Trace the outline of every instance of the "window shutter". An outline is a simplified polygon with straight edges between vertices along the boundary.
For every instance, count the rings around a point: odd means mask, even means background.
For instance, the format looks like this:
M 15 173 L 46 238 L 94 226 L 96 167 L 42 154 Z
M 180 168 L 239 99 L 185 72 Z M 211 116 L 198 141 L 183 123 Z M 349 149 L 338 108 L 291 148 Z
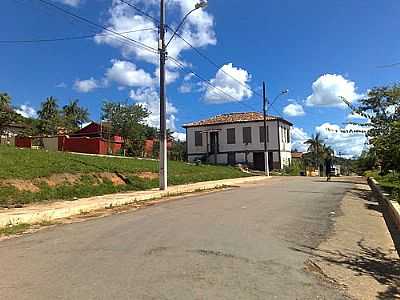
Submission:
M 252 142 L 251 131 L 251 127 L 243 127 L 243 143 L 247 144 L 248 142 L 248 144 Z
M 203 144 L 202 132 L 200 131 L 195 131 L 195 146 L 202 146 Z
M 235 128 L 230 128 L 228 129 L 227 130 L 227 144 L 235 144 L 236 142 L 235 132 Z

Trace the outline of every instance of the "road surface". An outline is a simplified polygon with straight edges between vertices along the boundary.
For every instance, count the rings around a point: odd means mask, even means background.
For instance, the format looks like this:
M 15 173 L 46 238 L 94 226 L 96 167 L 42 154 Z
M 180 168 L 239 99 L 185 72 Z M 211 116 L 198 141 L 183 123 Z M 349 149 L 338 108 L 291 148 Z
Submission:
M 275 178 L 264 182 L 214 193 L 199 195 L 165 203 L 140 210 L 79 223 L 58 226 L 18 238 L 0 242 L 0 299 L 242 299 L 346 299 L 340 289 L 327 283 L 304 269 L 309 255 L 292 249 L 300 246 L 316 247 L 330 235 L 335 215 L 340 214 L 339 205 L 346 192 L 354 186 L 350 181 L 332 182 L 328 183 L 319 178 Z

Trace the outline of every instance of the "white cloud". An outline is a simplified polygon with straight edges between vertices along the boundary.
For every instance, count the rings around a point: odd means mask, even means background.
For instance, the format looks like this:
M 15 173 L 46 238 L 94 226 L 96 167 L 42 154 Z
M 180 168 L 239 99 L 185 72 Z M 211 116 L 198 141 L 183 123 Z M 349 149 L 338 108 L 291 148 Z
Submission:
M 56 1 L 64 4 L 67 5 L 74 7 L 76 7 L 80 4 L 81 0 L 56 0 Z
M 293 117 L 302 116 L 306 115 L 302 105 L 295 103 L 291 103 L 285 107 L 283 111 L 285 115 Z
M 86 93 L 88 93 L 100 87 L 100 86 L 97 80 L 95 80 L 92 76 L 92 78 L 85 80 L 81 80 L 77 79 L 74 83 L 74 89 L 79 92 Z
M 25 105 L 21 105 L 19 108 L 15 109 L 15 112 L 21 115 L 26 118 L 35 118 L 37 117 L 37 113 L 35 109 L 27 104 L 23 104 Z
M 196 47 L 203 47 L 209 45 L 216 45 L 216 40 L 213 25 L 214 21 L 212 16 L 204 10 L 198 10 L 190 15 L 180 33 L 190 43 Z M 114 0 L 109 12 L 110 16 L 106 23 L 107 28 L 117 32 L 125 32 L 140 29 L 157 28 L 157 24 L 145 17 L 139 14 L 130 7 L 118 1 Z M 158 66 L 158 59 L 157 54 L 129 43 L 126 40 L 109 35 L 97 35 L 94 40 L 98 43 L 108 44 L 113 47 L 121 49 L 123 55 L 129 58 L 133 56 Z M 123 35 L 156 49 L 158 48 L 158 34 L 157 30 L 147 30 L 128 33 Z M 176 19 L 180 21 L 186 13 L 195 7 L 197 0 L 172 0 L 168 2 L 170 14 L 177 14 Z M 183 50 L 189 49 L 188 45 L 177 37 L 169 46 L 168 51 L 169 55 L 178 58 Z M 146 12 L 158 17 L 159 7 L 159 2 L 151 0 L 137 0 L 135 4 L 140 4 Z M 172 30 L 168 30 L 166 37 L 168 40 L 172 34 Z M 176 27 L 178 24 L 171 24 L 171 27 Z
M 130 95 L 131 99 L 132 99 L 137 103 L 142 105 L 150 111 L 151 113 L 147 121 L 147 125 L 159 128 L 160 126 L 160 108 L 159 95 L 157 91 L 152 88 L 140 88 L 136 90 L 131 90 Z M 176 127 L 175 120 L 176 122 L 176 116 L 175 116 L 178 111 L 174 105 L 167 101 L 167 126 L 170 130 L 175 131 Z
M 189 93 L 192 92 L 192 85 L 187 83 L 183 83 L 180 87 L 179 85 L 178 91 L 183 94 Z
M 340 127 L 339 125 L 327 123 L 325 123 L 320 126 L 316 127 L 316 132 L 321 134 L 321 138 L 326 144 L 331 146 L 335 150 L 336 155 L 341 154 L 341 156 L 349 158 L 359 156 L 366 147 L 367 138 L 365 133 L 359 132 L 354 132 L 355 130 L 364 131 L 368 128 L 362 126 L 349 124 L 344 127 Z
M 307 151 L 308 146 L 303 143 L 311 137 L 307 134 L 307 133 L 303 128 L 299 128 L 294 126 L 291 131 L 292 141 L 292 150 L 293 150 L 297 149 L 298 151 L 303 152 Z
M 126 61 L 116 60 L 112 60 L 113 66 L 106 71 L 105 77 L 107 81 L 113 81 L 123 86 L 136 87 L 149 87 L 155 85 L 155 80 L 151 76 L 151 75 L 146 72 L 142 69 L 138 69 L 136 65 L 130 62 Z
M 311 106 L 315 106 L 336 107 L 345 108 L 346 106 L 340 98 L 340 97 L 344 97 L 350 102 L 356 101 L 362 97 L 362 95 L 358 94 L 357 95 L 355 83 L 345 78 L 341 75 L 331 74 L 325 74 L 320 77 L 314 82 L 312 86 L 313 94 L 307 97 L 306 101 L 306 105 Z
M 182 141 L 186 141 L 186 133 L 183 133 L 175 132 L 171 135 L 177 140 Z
M 179 73 L 175 71 L 173 71 L 168 68 L 166 68 L 166 72 L 165 77 L 166 84 L 169 84 L 175 82 L 179 77 Z M 157 67 L 154 73 L 155 79 L 157 83 L 160 81 L 160 68 Z
M 193 88 L 193 84 L 191 83 L 190 82 L 194 75 L 193 73 L 188 73 L 190 74 L 185 75 L 183 81 L 183 83 L 179 86 L 178 90 L 179 92 L 184 94 L 192 92 Z
M 234 67 L 232 63 L 228 63 L 230 64 L 225 65 L 220 69 L 218 71 L 215 78 L 211 79 L 211 83 L 218 88 L 215 88 L 207 86 L 204 98 L 211 103 L 216 103 L 237 102 L 251 97 L 253 93 L 247 83 L 251 80 L 251 76 L 246 70 L 239 68 Z M 233 76 L 236 80 L 232 78 Z M 227 96 L 231 95 L 232 97 Z M 225 75 L 227 74 L 231 76 Z

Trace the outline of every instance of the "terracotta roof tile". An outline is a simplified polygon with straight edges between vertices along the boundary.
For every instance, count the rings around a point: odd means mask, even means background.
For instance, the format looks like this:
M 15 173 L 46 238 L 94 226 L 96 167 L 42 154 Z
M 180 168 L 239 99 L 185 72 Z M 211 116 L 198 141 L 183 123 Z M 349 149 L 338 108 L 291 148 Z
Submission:
M 263 114 L 258 112 L 243 112 L 241 113 L 236 113 L 222 114 L 211 118 L 190 123 L 183 126 L 185 128 L 189 127 L 193 127 L 222 124 L 239 123 L 258 121 L 264 121 Z M 279 117 L 271 116 L 267 116 L 267 121 L 279 120 L 287 123 L 293 125 L 289 122 Z

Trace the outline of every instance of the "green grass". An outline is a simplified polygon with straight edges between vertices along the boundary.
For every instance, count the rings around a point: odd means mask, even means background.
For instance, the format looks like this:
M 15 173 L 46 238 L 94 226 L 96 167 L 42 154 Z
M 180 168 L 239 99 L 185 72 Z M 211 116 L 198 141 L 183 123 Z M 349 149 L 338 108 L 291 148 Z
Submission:
M 366 173 L 365 171 L 365 176 L 370 177 L 374 177 L 385 191 L 392 195 L 392 197 L 396 199 L 400 202 L 400 174 L 393 174 L 395 173 L 384 175 L 385 176 L 380 175 L 377 171 L 367 171 Z
M 0 237 L 3 236 L 8 236 L 18 234 L 23 232 L 30 228 L 30 226 L 29 224 L 21 223 L 21 224 L 0 228 Z
M 113 193 L 125 191 L 134 191 L 150 189 L 158 186 L 158 179 L 144 179 L 134 175 L 143 172 L 158 173 L 158 162 L 150 160 L 129 159 L 106 157 L 99 157 L 79 155 L 59 152 L 48 152 L 40 150 L 22 149 L 0 145 L 0 205 L 4 206 L 62 199 L 71 200 L 75 197 L 79 198 Z M 205 165 L 198 166 L 181 162 L 169 161 L 169 185 L 175 185 L 199 182 L 250 176 L 233 167 Z M 40 192 L 22 192 L 9 185 L 1 185 L 2 181 L 9 179 L 35 180 L 53 175 L 63 173 L 78 174 L 82 177 L 78 184 L 65 184 L 50 188 L 46 183 L 39 184 Z M 94 184 L 89 175 L 103 172 L 117 172 L 126 175 L 130 181 L 127 185 L 115 186 L 106 180 L 99 184 Z

